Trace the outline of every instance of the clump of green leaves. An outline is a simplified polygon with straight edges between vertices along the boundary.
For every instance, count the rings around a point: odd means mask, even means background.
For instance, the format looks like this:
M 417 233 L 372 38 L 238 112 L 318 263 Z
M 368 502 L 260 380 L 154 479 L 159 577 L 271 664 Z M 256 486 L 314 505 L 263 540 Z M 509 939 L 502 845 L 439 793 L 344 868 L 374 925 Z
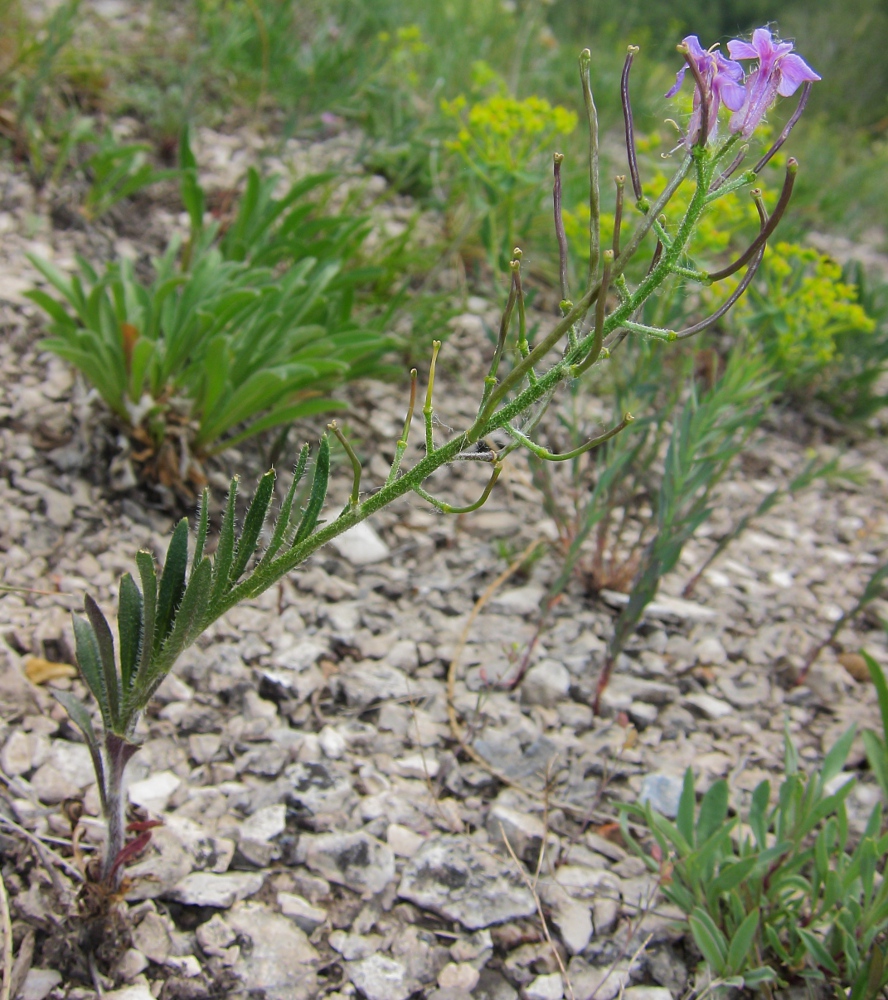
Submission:
M 842 269 L 837 263 L 813 249 L 786 242 L 777 242 L 766 254 L 762 267 L 743 304 L 731 318 L 736 329 L 750 328 L 752 341 L 779 375 L 787 391 L 798 392 L 823 384 L 830 366 L 834 364 L 842 337 L 852 333 L 870 335 L 876 327 L 874 321 L 859 304 L 856 287 L 843 281 Z
M 251 169 L 235 218 L 224 234 L 216 223 L 203 226 L 205 196 L 198 183 L 193 159 L 186 142 L 183 151 L 183 198 L 192 221 L 191 237 L 184 246 L 177 238 L 153 264 L 154 278 L 146 283 L 127 259 L 110 263 L 101 273 L 79 258 L 79 274 L 66 276 L 47 262 L 31 258 L 56 295 L 37 289 L 28 294 L 52 317 L 51 334 L 42 345 L 75 365 L 98 391 L 116 418 L 157 455 L 171 434 L 197 457 L 215 452 L 262 432 L 310 414 L 341 408 L 329 391 L 346 380 L 387 373 L 382 358 L 395 344 L 386 331 L 393 305 L 358 317 L 354 300 L 381 272 L 385 255 L 373 268 L 365 264 L 361 246 L 371 227 L 366 215 L 325 213 L 314 196 L 332 178 L 317 174 L 292 185 L 282 198 L 273 193 L 278 180 Z
M 87 220 L 92 221 L 101 216 L 116 203 L 151 185 L 176 176 L 176 170 L 158 170 L 152 166 L 147 155 L 150 151 L 150 145 L 142 143 L 119 143 L 109 134 L 105 134 L 95 152 L 84 162 L 84 169 L 90 183 L 81 210 Z
M 854 786 L 854 778 L 841 783 L 840 776 L 856 733 L 852 726 L 826 755 L 820 771 L 804 777 L 793 745 L 787 734 L 783 780 L 773 801 L 770 782 L 764 780 L 755 788 L 744 821 L 730 810 L 728 784 L 724 779 L 713 784 L 697 806 L 693 772 L 688 768 L 675 822 L 668 820 L 647 804 L 623 806 L 621 824 L 625 840 L 661 877 L 662 893 L 685 913 L 694 940 L 712 976 L 726 987 L 786 986 L 799 979 L 831 983 L 853 1000 L 873 1000 L 888 982 L 888 880 L 881 878 L 888 855 L 888 835 L 881 834 L 882 807 L 875 807 L 860 839 L 855 845 L 850 834 L 845 801 Z M 631 830 L 630 819 L 641 825 L 653 840 L 645 848 Z

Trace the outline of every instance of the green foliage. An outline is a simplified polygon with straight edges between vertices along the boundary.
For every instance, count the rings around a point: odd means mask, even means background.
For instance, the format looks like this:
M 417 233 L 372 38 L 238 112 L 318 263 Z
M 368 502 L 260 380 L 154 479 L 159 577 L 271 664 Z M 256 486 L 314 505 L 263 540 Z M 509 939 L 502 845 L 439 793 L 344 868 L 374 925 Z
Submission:
M 869 765 L 882 791 L 884 798 L 888 803 L 888 682 L 881 667 L 874 658 L 864 652 L 863 655 L 877 693 L 882 723 L 882 734 L 866 729 L 862 735 Z
M 16 0 L 3 0 L 0 4 L 0 20 L 6 57 L 0 75 L 0 101 L 11 106 L 6 122 L 14 153 L 27 164 L 33 182 L 39 186 L 62 170 L 70 153 L 71 135 L 89 129 L 89 120 L 61 98 L 63 94 L 80 91 L 94 99 L 105 84 L 103 73 L 88 52 L 71 45 L 80 12 L 80 0 L 67 0 L 55 7 L 44 23 L 32 20 L 26 7 Z
M 647 804 L 622 806 L 621 825 L 627 843 L 661 876 L 662 893 L 685 913 L 694 940 L 710 972 L 726 985 L 753 987 L 765 982 L 786 986 L 797 977 L 830 982 L 856 1000 L 875 997 L 888 980 L 888 883 L 880 875 L 888 858 L 888 835 L 881 834 L 882 807 L 875 808 L 858 843 L 851 842 L 845 803 L 855 780 L 839 781 L 855 734 L 852 726 L 826 755 L 820 771 L 805 779 L 787 733 L 785 774 L 774 802 L 768 780 L 755 788 L 743 823 L 730 813 L 728 784 L 723 779 L 713 784 L 697 806 L 693 772 L 688 769 L 675 823 L 661 816 Z M 654 841 L 643 848 L 630 827 L 630 819 L 644 827 Z
M 147 161 L 146 153 L 150 151 L 150 145 L 139 143 L 119 145 L 111 135 L 105 135 L 98 148 L 86 161 L 84 166 L 90 185 L 82 207 L 83 216 L 90 221 L 97 219 L 116 203 L 151 185 L 176 176 L 177 172 L 173 170 L 157 170 Z
M 823 381 L 825 371 L 835 359 L 840 336 L 851 334 L 871 334 L 876 325 L 858 302 L 857 289 L 842 281 L 842 270 L 838 264 L 812 249 L 779 241 L 767 253 L 761 270 L 744 301 L 731 317 L 735 329 L 751 328 L 751 340 L 782 379 L 783 386 L 789 391 L 805 391 Z
M 311 195 L 330 179 L 318 174 L 293 185 L 281 199 L 274 196 L 277 177 L 264 178 L 251 169 L 235 219 L 223 235 L 215 224 L 203 230 L 203 197 L 189 150 L 183 156 L 183 199 L 192 221 L 192 237 L 184 250 L 176 239 L 155 262 L 152 282 L 141 281 L 129 260 L 110 263 L 101 275 L 81 258 L 78 273 L 68 278 L 45 261 L 33 261 L 57 295 L 34 290 L 30 295 L 52 318 L 51 335 L 43 345 L 75 365 L 96 388 L 119 420 L 132 429 L 140 427 L 159 445 L 172 423 L 186 421 L 192 429 L 187 441 L 197 454 L 213 451 L 295 419 L 342 406 L 328 395 L 332 387 L 349 379 L 386 373 L 380 359 L 394 344 L 384 331 L 389 314 L 384 311 L 359 322 L 354 309 L 356 294 L 372 285 L 383 269 L 364 266 L 361 247 L 370 227 L 368 218 L 346 211 L 340 215 L 326 214 Z
M 881 383 L 888 369 L 888 285 L 868 276 L 860 263 L 852 262 L 843 271 L 843 284 L 855 290 L 855 302 L 875 327 L 857 325 L 839 333 L 836 338 L 836 361 L 824 374 L 820 395 L 837 417 L 844 420 L 865 421 L 888 404 L 888 392 L 881 391 Z
M 492 84 L 496 92 L 470 104 L 465 95 L 441 103 L 445 117 L 453 121 L 457 129 L 455 137 L 444 143 L 465 169 L 452 171 L 456 188 L 465 189 L 474 213 L 480 218 L 480 237 L 489 259 L 500 270 L 506 270 L 519 234 L 527 231 L 534 216 L 539 210 L 545 175 L 550 168 L 551 151 L 556 139 L 570 134 L 576 128 L 577 118 L 573 112 L 535 96 L 518 100 L 508 94 L 504 82 L 483 63 L 475 67 L 476 88 Z
M 758 361 L 737 351 L 731 355 L 724 374 L 710 390 L 700 393 L 694 388 L 679 414 L 674 419 L 655 502 L 651 537 L 643 551 L 629 591 L 629 600 L 618 617 L 608 646 L 606 662 L 599 683 L 598 696 L 617 657 L 636 628 L 645 608 L 656 595 L 661 579 L 676 566 L 684 546 L 711 514 L 711 501 L 714 491 L 736 458 L 747 445 L 773 397 L 770 386 L 771 377 Z

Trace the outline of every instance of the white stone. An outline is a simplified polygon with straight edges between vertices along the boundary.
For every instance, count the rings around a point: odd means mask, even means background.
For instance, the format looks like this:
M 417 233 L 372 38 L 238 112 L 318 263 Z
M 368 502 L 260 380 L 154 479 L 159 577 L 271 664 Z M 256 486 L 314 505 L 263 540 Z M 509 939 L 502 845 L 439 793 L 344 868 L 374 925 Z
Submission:
M 521 686 L 522 699 L 529 704 L 541 705 L 547 707 L 553 707 L 569 693 L 571 678 L 569 670 L 561 663 L 553 659 L 545 659 L 532 666 L 525 676 Z
M 442 968 L 437 977 L 438 985 L 443 989 L 458 989 L 470 993 L 477 985 L 480 978 L 480 971 L 468 962 L 462 962 L 458 963 L 450 962 Z
M 436 777 L 439 770 L 439 765 L 437 759 L 429 750 L 421 754 L 414 754 L 394 761 L 393 767 L 395 773 L 404 778 L 411 778 L 423 780 L 427 777 L 432 779 Z
M 494 596 L 490 602 L 491 607 L 513 614 L 525 617 L 538 613 L 546 593 L 543 587 L 533 584 L 529 584 L 522 587 L 510 589 Z
M 407 827 L 396 823 L 390 823 L 387 829 L 386 841 L 396 856 L 408 858 L 413 856 L 425 842 L 426 838 Z
M 177 790 L 181 783 L 181 779 L 170 770 L 158 772 L 129 786 L 128 795 L 130 802 L 156 814 L 161 813 L 165 810 L 173 793 Z
M 43 1000 L 62 980 L 61 974 L 55 970 L 36 968 L 32 967 L 28 972 L 17 994 L 18 1000 Z
M 339 759 L 345 754 L 347 747 L 347 742 L 337 730 L 331 726 L 328 725 L 323 727 L 318 736 L 320 746 L 326 757 L 333 759 Z
M 698 642 L 695 648 L 695 652 L 698 663 L 706 665 L 722 665 L 727 662 L 727 654 L 720 640 L 713 636 L 705 638 Z
M 413 990 L 409 981 L 406 967 L 400 962 L 378 952 L 364 959 L 347 965 L 349 980 L 370 1000 L 405 1000 Z
M 0 765 L 9 777 L 20 776 L 32 768 L 32 737 L 21 730 L 14 730 L 6 741 L 0 754 Z
M 365 520 L 359 523 L 330 542 L 331 546 L 344 558 L 353 565 L 361 566 L 379 562 L 388 558 L 390 553 L 388 546 Z
M 303 897 L 293 893 L 279 892 L 276 897 L 282 913 L 294 921 L 306 934 L 311 934 L 317 927 L 323 925 L 327 918 L 327 911 L 322 908 L 315 906 Z
M 155 1000 L 153 993 L 147 983 L 139 983 L 106 993 L 104 995 L 105 1000 Z
M 716 720 L 734 714 L 734 707 L 727 702 L 705 693 L 696 693 L 685 696 L 684 701 L 685 705 L 693 707 L 709 719 Z
M 220 874 L 204 872 L 194 872 L 178 882 L 168 894 L 173 899 L 188 905 L 207 906 L 222 908 L 230 907 L 236 902 L 257 893 L 264 883 L 265 878 L 263 874 L 256 872 L 239 872 Z
M 281 834 L 286 829 L 286 805 L 282 803 L 261 808 L 244 820 L 240 829 L 240 835 L 242 839 L 260 842 L 266 842 Z
M 561 1000 L 564 994 L 563 980 L 559 972 L 550 974 L 537 976 L 530 984 L 525 987 L 524 994 L 527 1000 Z

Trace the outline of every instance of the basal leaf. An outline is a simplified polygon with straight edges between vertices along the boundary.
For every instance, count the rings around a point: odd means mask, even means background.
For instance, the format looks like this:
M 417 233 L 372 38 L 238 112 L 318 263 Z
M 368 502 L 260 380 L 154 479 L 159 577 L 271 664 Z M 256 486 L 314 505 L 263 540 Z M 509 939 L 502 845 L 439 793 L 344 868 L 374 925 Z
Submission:
M 856 732 L 856 725 L 851 725 L 842 735 L 826 755 L 821 770 L 821 781 L 824 786 L 842 771 L 851 748 Z
M 682 793 L 680 797 L 676 821 L 676 825 L 680 833 L 689 844 L 694 844 L 694 818 L 696 806 L 696 800 L 693 770 L 689 767 L 685 770 Z
M 723 779 L 714 783 L 706 793 L 701 802 L 696 831 L 696 841 L 699 846 L 705 842 L 724 824 L 727 817 L 729 793 L 727 781 Z
M 728 948 L 727 941 L 708 913 L 704 910 L 698 907 L 689 915 L 689 922 L 694 939 L 704 958 L 716 975 L 721 976 L 728 972 L 726 967 Z
M 112 728 L 116 728 L 119 720 L 120 704 L 120 692 L 114 652 L 113 638 L 109 624 L 95 601 L 89 594 L 84 597 L 84 607 L 98 647 L 109 711 L 112 722 Z
M 796 932 L 802 941 L 807 952 L 816 965 L 834 974 L 839 974 L 839 967 L 819 939 L 813 933 L 802 927 L 797 927 Z
M 138 670 L 139 655 L 143 638 L 143 607 L 142 596 L 131 574 L 128 573 L 121 577 L 119 586 L 118 629 L 120 644 L 120 664 L 123 693 L 129 690 Z
M 84 735 L 92 760 L 102 801 L 104 807 L 106 800 L 105 773 L 99 741 L 95 732 L 88 710 L 71 692 L 55 690 L 52 694 L 65 708 L 71 719 Z
M 77 615 L 72 615 L 75 638 L 77 664 L 86 683 L 98 703 L 105 728 L 110 730 L 113 725 L 110 706 L 105 686 L 105 680 L 98 643 L 90 623 Z
M 732 938 L 728 949 L 727 966 L 730 974 L 742 973 L 748 963 L 748 959 L 752 957 L 752 949 L 760 918 L 759 910 L 756 908 L 750 912 L 737 929 Z

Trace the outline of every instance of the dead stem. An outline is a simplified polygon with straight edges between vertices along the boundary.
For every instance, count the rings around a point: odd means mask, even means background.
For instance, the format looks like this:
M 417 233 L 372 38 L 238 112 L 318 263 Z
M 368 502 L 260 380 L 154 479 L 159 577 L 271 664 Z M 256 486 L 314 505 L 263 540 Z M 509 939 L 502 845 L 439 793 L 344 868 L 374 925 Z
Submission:
M 543 933 L 561 972 L 570 1000 L 574 1000 L 574 994 L 572 985 L 562 958 L 551 936 L 543 909 L 541 900 L 536 888 L 536 879 L 532 880 L 517 857 L 509 841 L 502 824 L 499 823 L 500 832 L 504 843 L 523 881 L 533 896 Z M 546 851 L 547 829 L 541 848 L 541 855 Z
M 9 1000 L 11 994 L 13 965 L 12 944 L 12 929 L 7 896 L 3 879 L 0 872 L 0 930 L 3 936 L 3 971 L 2 988 L 0 988 L 0 1000 Z

